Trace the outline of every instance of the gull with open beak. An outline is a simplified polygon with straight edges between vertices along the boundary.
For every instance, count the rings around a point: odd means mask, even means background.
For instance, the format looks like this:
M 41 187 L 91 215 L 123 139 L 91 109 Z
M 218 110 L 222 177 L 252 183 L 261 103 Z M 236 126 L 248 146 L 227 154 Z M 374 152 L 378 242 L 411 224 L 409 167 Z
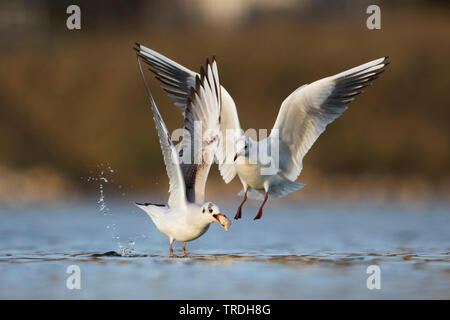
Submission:
M 204 196 L 206 180 L 212 163 L 212 159 L 219 144 L 219 134 L 214 132 L 220 128 L 220 111 L 221 107 L 220 88 L 217 66 L 214 58 L 210 64 L 208 60 L 205 68 L 201 68 L 200 74 L 196 79 L 195 83 L 190 89 L 190 94 L 185 113 L 183 140 L 175 147 L 167 128 L 161 116 L 146 82 L 139 58 L 138 63 L 151 104 L 154 119 L 170 184 L 168 205 L 164 205 L 148 203 L 136 203 L 136 205 L 148 214 L 158 229 L 169 237 L 170 245 L 170 255 L 173 256 L 173 250 L 172 245 L 174 241 L 184 242 L 183 247 L 183 252 L 186 256 L 186 242 L 196 239 L 204 234 L 212 222 L 219 222 L 227 231 L 231 222 L 213 202 L 205 202 Z M 192 139 L 200 139 L 200 150 L 194 153 Z M 198 130 L 196 123 L 200 124 L 202 131 Z M 182 157 L 188 153 L 190 157 Z
M 241 218 L 243 205 L 248 198 L 263 201 L 254 219 L 260 219 L 266 200 L 280 198 L 305 186 L 296 181 L 302 170 L 304 157 L 317 139 L 325 131 L 326 126 L 342 115 L 349 103 L 378 77 L 389 63 L 386 56 L 336 74 L 299 87 L 282 102 L 277 118 L 270 134 L 267 138 L 257 141 L 243 135 L 234 101 L 224 87 L 220 88 L 222 103 L 220 128 L 222 135 L 220 146 L 219 169 L 225 183 L 229 183 L 237 174 L 243 186 L 241 193 L 244 197 L 238 208 L 235 219 Z M 197 74 L 174 61 L 144 46 L 137 44 L 137 52 L 150 67 L 156 78 L 163 84 L 163 88 L 179 109 L 187 110 L 189 98 L 189 89 L 195 81 Z M 252 153 L 257 155 L 256 161 L 251 157 Z M 275 163 L 275 170 L 270 169 Z M 229 134 L 231 130 L 235 134 Z

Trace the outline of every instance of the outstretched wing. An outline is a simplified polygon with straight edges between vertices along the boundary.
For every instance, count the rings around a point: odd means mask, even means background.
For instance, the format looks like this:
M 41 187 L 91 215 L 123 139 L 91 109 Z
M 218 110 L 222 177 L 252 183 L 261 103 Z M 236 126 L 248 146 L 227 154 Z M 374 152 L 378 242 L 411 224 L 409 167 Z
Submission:
M 189 96 L 186 102 L 183 138 L 179 147 L 179 154 L 181 161 L 181 167 L 186 185 L 186 194 L 188 201 L 203 204 L 205 200 L 205 187 L 210 168 L 216 155 L 220 140 L 220 130 L 221 94 L 219 78 L 217 70 L 217 64 L 214 58 L 211 63 L 207 60 L 205 69 L 201 67 L 200 75 L 196 75 L 196 81 L 195 88 L 191 87 Z
M 155 124 L 158 134 L 165 165 L 169 180 L 169 192 L 170 194 L 168 202 L 169 207 L 182 206 L 186 206 L 186 198 L 185 183 L 179 162 L 179 158 L 176 150 L 166 126 L 161 116 L 145 79 L 139 59 L 138 60 L 139 68 L 150 100 Z
M 190 89 L 194 87 L 195 89 L 195 79 L 198 74 L 171 60 L 155 51 L 137 43 L 136 44 L 137 48 L 134 49 L 138 52 L 138 56 L 147 64 L 152 68 L 147 69 L 155 74 L 155 78 L 159 80 L 162 84 L 162 88 L 174 102 L 177 107 L 184 111 L 187 106 L 187 100 L 190 94 Z
M 329 123 L 333 122 L 337 118 L 347 109 L 347 105 L 357 95 L 383 72 L 384 67 L 388 64 L 387 56 L 367 63 L 330 77 L 325 78 L 303 86 L 297 89 L 283 101 L 273 129 L 279 134 L 278 140 L 271 143 L 279 142 L 279 162 L 280 170 L 289 180 L 296 180 L 302 169 L 302 159 Z M 274 130 L 271 134 L 271 139 L 275 140 Z
M 231 182 L 237 173 L 234 161 L 234 157 L 237 151 L 237 142 L 242 135 L 242 131 L 240 125 L 236 107 L 234 101 L 227 91 L 222 86 L 222 100 L 221 123 L 220 129 L 222 138 L 220 142 L 220 148 L 217 157 L 219 161 L 219 167 L 220 173 L 225 183 Z
M 187 104 L 191 88 L 195 88 L 196 84 L 196 77 L 198 74 L 188 69 L 174 61 L 140 44 L 136 43 L 137 48 L 135 48 L 142 60 L 150 66 L 149 70 L 155 74 L 155 78 L 159 80 L 162 84 L 162 88 L 174 102 L 175 106 L 184 111 L 187 107 Z M 228 183 L 235 177 L 236 171 L 233 159 L 236 152 L 236 142 L 242 134 L 238 117 L 236 106 L 230 94 L 222 87 L 220 87 L 221 105 L 221 124 L 220 128 L 222 137 L 217 155 L 219 162 L 219 169 L 225 182 Z M 217 73 L 217 69 L 212 71 Z

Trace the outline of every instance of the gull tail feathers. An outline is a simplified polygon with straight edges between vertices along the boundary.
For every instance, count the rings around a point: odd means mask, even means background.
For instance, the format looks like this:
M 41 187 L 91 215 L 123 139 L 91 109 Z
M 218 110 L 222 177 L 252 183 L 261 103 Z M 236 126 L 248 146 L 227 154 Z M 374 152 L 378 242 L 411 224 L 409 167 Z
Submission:
M 302 188 L 306 185 L 305 184 L 281 178 L 280 176 L 277 176 L 276 180 L 270 184 L 269 191 L 268 199 L 270 200 L 279 198 L 289 194 Z M 254 200 L 263 200 L 265 196 L 265 189 L 254 189 L 248 186 L 247 194 L 248 198 Z M 240 196 L 244 196 L 244 190 L 242 189 L 239 194 Z
M 136 203 L 136 206 L 143 210 L 145 212 L 149 215 L 152 220 L 157 219 L 158 219 L 160 215 L 165 214 L 168 209 L 169 208 L 165 205 L 160 204 L 144 203 Z

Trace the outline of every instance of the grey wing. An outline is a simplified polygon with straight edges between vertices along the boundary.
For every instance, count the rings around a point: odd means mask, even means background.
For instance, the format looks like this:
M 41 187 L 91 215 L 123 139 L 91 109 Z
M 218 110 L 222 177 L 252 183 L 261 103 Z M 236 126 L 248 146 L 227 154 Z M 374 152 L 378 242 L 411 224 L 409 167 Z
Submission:
M 196 81 L 195 88 L 191 88 L 189 96 L 186 103 L 183 138 L 178 147 L 181 160 L 181 167 L 186 185 L 186 194 L 188 201 L 203 204 L 205 200 L 205 187 L 210 168 L 216 155 L 220 140 L 220 122 L 221 100 L 221 93 L 216 61 L 213 57 L 211 64 L 207 59 L 206 68 L 201 67 L 200 76 L 196 76 Z
M 174 102 L 175 106 L 183 110 L 185 110 L 187 106 L 187 100 L 190 94 L 190 89 L 196 85 L 195 79 L 198 74 L 171 60 L 155 51 L 148 48 L 138 43 L 136 43 L 137 48 L 134 49 L 138 52 L 138 56 L 147 64 L 152 68 L 147 69 L 155 74 L 155 78 L 163 84 L 162 88 Z
M 167 128 L 160 114 L 144 76 L 139 59 L 138 62 L 141 74 L 148 94 L 151 102 L 153 116 L 159 139 L 160 144 L 167 173 L 169 180 L 169 192 L 170 194 L 168 202 L 169 207 L 186 206 L 186 199 L 185 182 L 182 173 L 177 152 Z
M 175 106 L 184 111 L 186 108 L 191 88 L 195 88 L 197 74 L 176 62 L 149 48 L 137 43 L 135 49 L 142 60 L 150 66 L 149 70 L 156 75 L 154 77 L 162 83 L 162 88 L 174 102 Z M 228 183 L 236 176 L 236 170 L 234 164 L 234 156 L 236 152 L 236 142 L 242 134 L 235 103 L 233 99 L 227 91 L 220 85 L 221 105 L 221 127 L 220 125 L 222 139 L 220 141 L 220 147 L 216 156 L 219 161 L 219 170 L 225 182 Z M 213 72 L 217 73 L 217 66 L 213 64 Z
M 280 171 L 290 180 L 296 180 L 302 169 L 302 162 L 303 158 L 313 144 L 325 129 L 327 125 L 340 116 L 347 108 L 347 104 L 366 87 L 383 72 L 384 67 L 388 64 L 385 57 L 367 63 L 330 77 L 325 78 L 299 88 L 286 98 L 283 102 L 271 133 L 272 144 L 279 141 L 279 163 Z

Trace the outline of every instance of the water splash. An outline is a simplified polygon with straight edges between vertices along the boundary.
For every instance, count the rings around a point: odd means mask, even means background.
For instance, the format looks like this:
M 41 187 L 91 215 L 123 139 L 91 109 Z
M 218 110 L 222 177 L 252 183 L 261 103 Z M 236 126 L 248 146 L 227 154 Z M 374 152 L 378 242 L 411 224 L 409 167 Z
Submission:
M 119 229 L 113 216 L 112 212 L 107 203 L 105 195 L 105 186 L 109 183 L 114 181 L 112 175 L 116 172 L 107 162 L 105 166 L 102 162 L 101 164 L 97 165 L 99 172 L 97 175 L 88 178 L 88 182 L 94 181 L 98 183 L 99 194 L 99 198 L 97 202 L 99 206 L 99 211 L 105 216 L 109 216 L 111 220 L 105 227 L 112 233 L 112 238 L 117 241 L 118 251 L 121 256 L 129 256 L 135 254 L 135 239 L 130 239 L 125 245 L 121 239 Z M 125 192 L 122 191 L 120 195 L 125 196 Z M 122 190 L 122 185 L 119 185 L 119 189 Z M 90 173 L 93 174 L 92 170 Z
M 135 240 L 129 240 L 126 246 L 123 246 L 119 241 L 119 251 L 122 256 L 131 256 L 135 255 Z

